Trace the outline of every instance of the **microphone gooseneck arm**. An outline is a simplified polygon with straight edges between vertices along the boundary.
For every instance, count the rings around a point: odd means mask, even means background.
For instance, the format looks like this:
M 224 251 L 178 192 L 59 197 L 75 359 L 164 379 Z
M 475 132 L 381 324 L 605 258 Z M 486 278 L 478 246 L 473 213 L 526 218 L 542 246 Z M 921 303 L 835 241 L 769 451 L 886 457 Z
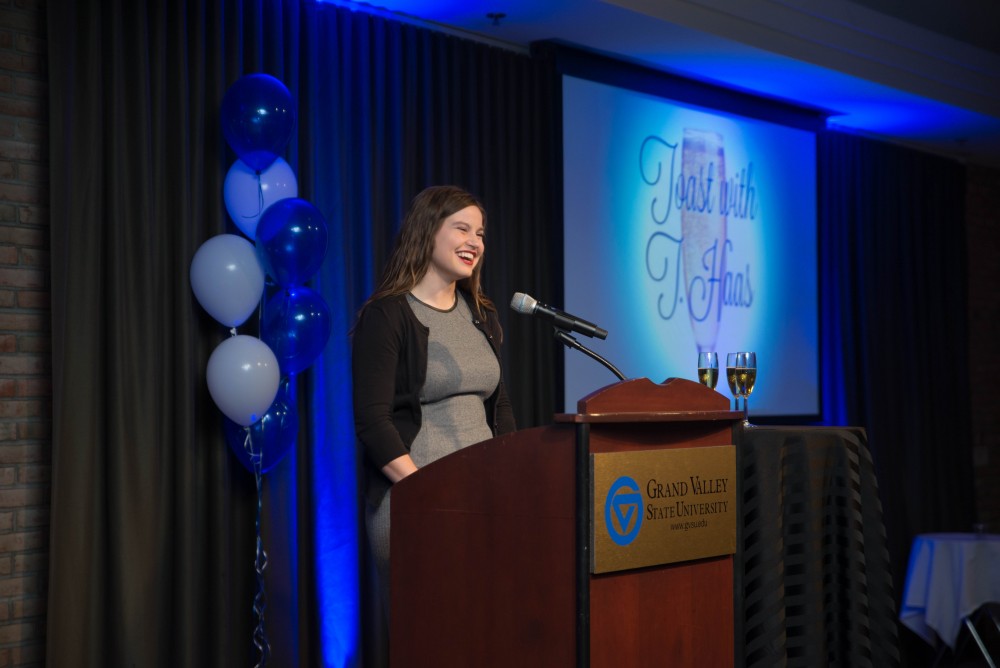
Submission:
M 554 326 L 554 336 L 567 346 L 571 348 L 576 349 L 600 363 L 612 372 L 618 379 L 622 381 L 626 380 L 625 376 L 615 366 L 602 356 L 590 349 L 580 343 L 566 331 Z

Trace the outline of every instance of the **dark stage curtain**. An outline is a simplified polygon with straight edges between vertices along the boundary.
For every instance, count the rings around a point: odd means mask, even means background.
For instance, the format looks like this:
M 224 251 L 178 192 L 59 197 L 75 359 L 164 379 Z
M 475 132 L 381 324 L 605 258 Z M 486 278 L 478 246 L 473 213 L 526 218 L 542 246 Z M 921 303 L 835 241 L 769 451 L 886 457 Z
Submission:
M 53 350 L 53 433 L 47 662 L 51 666 L 249 665 L 252 538 L 255 492 L 251 477 L 228 455 L 222 436 L 222 422 L 207 392 L 204 371 L 210 350 L 225 334 L 199 311 L 188 283 L 188 265 L 198 244 L 225 228 L 221 199 L 224 147 L 216 113 L 227 83 L 240 71 L 239 45 L 230 44 L 225 26 L 233 21 L 221 4 L 123 2 L 52 2 L 47 6 L 50 83 L 51 238 Z
M 187 278 L 191 259 L 201 243 L 221 232 L 237 233 L 222 205 L 222 183 L 234 156 L 221 137 L 219 111 L 224 92 L 241 75 L 262 70 L 283 80 L 299 104 L 298 127 L 285 156 L 298 176 L 299 196 L 314 203 L 328 220 L 331 241 L 325 265 L 314 281 L 331 307 L 335 328 L 323 357 L 296 381 L 301 432 L 295 449 L 265 477 L 263 531 L 268 552 L 266 628 L 274 665 L 376 665 L 382 658 L 375 612 L 361 605 L 365 545 L 357 524 L 357 454 L 350 420 L 347 331 L 383 264 L 406 203 L 422 186 L 448 181 L 479 194 L 489 212 L 485 288 L 498 304 L 506 336 L 505 370 L 520 427 L 549 423 L 555 408 L 559 351 L 547 332 L 530 319 L 511 316 L 506 304 L 515 290 L 558 301 L 561 270 L 559 142 L 554 122 L 559 87 L 546 61 L 362 13 L 296 0 L 194 1 L 49 2 L 51 257 L 53 343 L 53 436 L 47 660 L 51 666 L 253 666 L 254 526 L 257 496 L 253 478 L 230 453 L 204 379 L 208 356 L 228 333 L 196 304 Z M 911 536 L 923 530 L 967 529 L 973 513 L 965 345 L 962 169 L 953 162 L 830 133 L 819 140 L 826 371 L 824 397 L 830 422 L 866 426 L 879 477 L 898 592 Z
M 954 161 L 842 133 L 828 132 L 819 137 L 821 286 L 823 310 L 824 398 L 827 419 L 834 424 L 866 426 L 878 476 L 897 603 L 902 592 L 909 551 L 914 535 L 930 531 L 969 531 L 975 515 L 970 426 L 964 214 L 965 168 Z
M 269 553 L 265 630 L 272 649 L 268 665 L 375 665 L 380 661 L 379 628 L 366 609 L 357 628 L 364 541 L 357 526 L 357 454 L 352 435 L 347 331 L 384 262 L 405 206 L 418 189 L 434 183 L 456 183 L 480 195 L 489 213 L 485 287 L 499 307 L 507 338 L 505 368 L 522 427 L 549 420 L 555 404 L 552 378 L 534 379 L 533 369 L 552 368 L 555 344 L 524 322 L 507 322 L 509 296 L 517 289 L 551 295 L 557 186 L 553 180 L 552 87 L 545 64 L 519 54 L 343 8 L 293 0 L 51 2 L 48 9 L 51 119 L 51 208 L 54 436 L 47 658 L 50 666 L 253 666 L 259 655 L 252 645 L 256 492 L 253 476 L 228 452 L 220 414 L 206 390 L 207 358 L 228 333 L 198 306 L 188 282 L 189 263 L 202 242 L 221 232 L 239 233 L 225 213 L 221 186 L 234 157 L 221 135 L 219 109 L 226 89 L 242 75 L 261 70 L 282 80 L 298 102 L 298 127 L 285 155 L 297 176 L 300 196 L 316 205 L 328 220 L 331 242 L 324 267 L 314 281 L 330 305 L 335 329 L 322 359 L 296 381 L 301 432 L 295 449 L 264 478 L 263 542 Z M 329 519 L 348 509 L 347 528 Z M 329 571 L 331 553 L 345 566 Z M 258 334 L 251 321 L 239 333 Z

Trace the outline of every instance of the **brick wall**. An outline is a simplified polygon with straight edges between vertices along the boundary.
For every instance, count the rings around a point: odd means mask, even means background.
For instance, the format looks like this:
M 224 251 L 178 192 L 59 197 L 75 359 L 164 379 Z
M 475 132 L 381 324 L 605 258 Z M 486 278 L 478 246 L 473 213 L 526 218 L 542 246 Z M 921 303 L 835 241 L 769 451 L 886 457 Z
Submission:
M 966 203 L 968 260 L 969 328 L 969 368 L 973 385 L 971 394 L 978 519 L 990 532 L 1000 532 L 1000 384 L 996 383 L 1000 375 L 1000 297 L 998 265 L 1000 261 L 1000 170 L 971 166 L 968 170 Z
M 0 0 L 0 666 L 44 666 L 51 431 L 51 401 L 49 283 L 47 80 L 44 3 L 40 0 Z

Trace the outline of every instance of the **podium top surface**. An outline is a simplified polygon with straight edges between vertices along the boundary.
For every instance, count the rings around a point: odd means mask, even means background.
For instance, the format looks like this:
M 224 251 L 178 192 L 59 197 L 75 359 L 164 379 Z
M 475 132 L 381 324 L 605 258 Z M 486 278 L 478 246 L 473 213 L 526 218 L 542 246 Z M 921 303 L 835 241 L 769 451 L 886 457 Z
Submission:
M 621 381 L 601 388 L 579 400 L 576 414 L 557 414 L 554 421 L 565 423 L 660 422 L 705 421 L 735 421 L 743 418 L 742 412 L 729 410 L 730 400 L 720 393 L 696 382 L 681 378 L 668 378 L 662 383 L 654 383 L 646 377 Z

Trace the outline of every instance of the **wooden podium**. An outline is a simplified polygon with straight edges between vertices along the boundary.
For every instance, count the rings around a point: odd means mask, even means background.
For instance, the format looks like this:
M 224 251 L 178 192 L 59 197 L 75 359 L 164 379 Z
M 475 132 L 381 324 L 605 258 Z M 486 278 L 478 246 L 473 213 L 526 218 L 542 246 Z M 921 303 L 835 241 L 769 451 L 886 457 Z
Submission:
M 412 666 L 460 667 L 734 665 L 733 554 L 601 573 L 594 570 L 595 536 L 601 531 L 592 478 L 596 459 L 608 453 L 654 453 L 695 447 L 720 452 L 733 449 L 732 425 L 743 416 L 730 410 L 726 396 L 685 379 L 669 379 L 662 384 L 642 379 L 619 382 L 580 399 L 577 414 L 559 414 L 552 425 L 519 431 L 470 446 L 423 468 L 394 486 L 391 513 L 391 605 L 390 658 L 393 668 Z

